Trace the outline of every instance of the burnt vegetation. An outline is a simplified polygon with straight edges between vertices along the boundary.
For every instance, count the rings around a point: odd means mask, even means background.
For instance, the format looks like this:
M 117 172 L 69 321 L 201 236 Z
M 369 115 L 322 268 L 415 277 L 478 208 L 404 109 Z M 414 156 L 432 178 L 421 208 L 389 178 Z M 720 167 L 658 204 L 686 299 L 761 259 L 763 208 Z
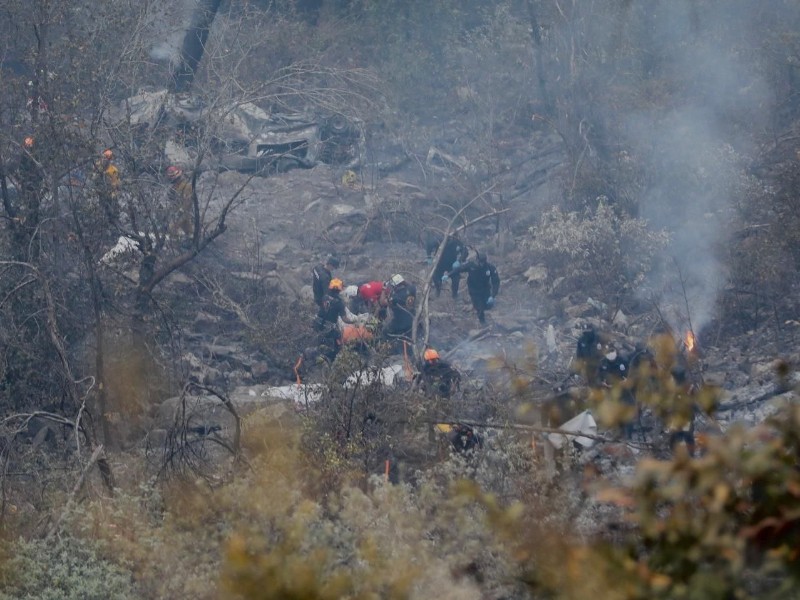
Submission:
M 129 2 L 6 0 L 0 15 L 0 492 L 0 598 L 345 598 L 349 597 L 586 598 L 734 598 L 792 598 L 800 578 L 800 420 L 796 391 L 800 225 L 800 7 L 780 1 L 391 0 Z M 350 342 L 321 353 L 310 286 L 311 267 L 330 254 L 345 287 L 402 274 L 413 289 L 408 339 L 383 337 L 376 306 Z M 491 300 L 476 314 L 463 280 L 456 296 L 445 274 L 486 253 L 500 275 Z M 458 238 L 466 253 L 441 265 L 446 240 Z

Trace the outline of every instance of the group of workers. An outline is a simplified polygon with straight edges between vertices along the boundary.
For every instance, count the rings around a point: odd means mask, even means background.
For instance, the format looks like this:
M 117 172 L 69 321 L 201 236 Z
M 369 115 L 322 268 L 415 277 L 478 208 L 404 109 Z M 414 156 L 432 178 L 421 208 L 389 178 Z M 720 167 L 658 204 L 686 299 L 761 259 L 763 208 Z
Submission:
M 312 287 L 314 299 L 318 309 L 314 323 L 315 329 L 319 334 L 319 352 L 329 360 L 333 360 L 343 346 L 367 347 L 369 342 L 378 337 L 387 342 L 405 345 L 411 341 L 416 310 L 417 288 L 400 274 L 394 274 L 387 281 L 373 280 L 347 286 L 334 273 L 341 263 L 335 256 L 329 256 L 312 270 Z M 438 297 L 443 283 L 450 281 L 452 297 L 457 299 L 461 274 L 466 274 L 468 291 L 480 323 L 485 323 L 485 311 L 493 307 L 500 285 L 497 269 L 489 263 L 485 253 L 476 251 L 473 260 L 468 260 L 469 249 L 453 234 L 444 240 L 444 247 L 438 252 L 442 240 L 433 240 L 425 246 L 430 266 L 438 253 L 437 263 L 432 272 L 432 285 Z M 429 347 L 423 353 L 414 378 L 415 385 L 428 392 L 448 398 L 460 386 L 460 373 L 444 360 L 437 350 Z
M 674 450 L 679 444 L 684 444 L 690 455 L 694 454 L 695 447 L 694 428 L 694 416 L 696 412 L 693 398 L 697 391 L 697 387 L 689 376 L 686 356 L 678 351 L 675 356 L 675 363 L 665 372 L 657 362 L 654 352 L 645 345 L 639 344 L 629 353 L 624 353 L 605 335 L 591 327 L 583 331 L 578 338 L 575 355 L 577 370 L 591 388 L 619 388 L 620 400 L 634 409 L 634 420 L 639 421 L 641 417 L 637 393 L 656 385 L 656 380 L 672 380 L 669 388 L 674 394 L 671 404 L 676 410 L 667 412 L 665 424 L 669 440 L 669 447 Z M 633 431 L 633 421 L 626 421 L 623 426 L 624 436 L 631 439 Z
M 448 235 L 445 240 L 432 274 L 432 281 L 437 297 L 441 294 L 442 285 L 450 281 L 452 298 L 457 299 L 462 273 L 467 276 L 466 284 L 472 305 L 476 312 L 480 324 L 486 324 L 485 312 L 493 308 L 500 288 L 500 280 L 496 267 L 489 262 L 486 254 L 476 250 L 474 258 L 468 261 L 469 249 L 456 235 Z M 442 239 L 431 239 L 426 246 L 428 263 L 432 264 L 442 242 Z
M 114 151 L 107 147 L 91 167 L 91 183 L 97 195 L 100 207 L 112 223 L 117 223 L 120 214 L 119 199 L 122 186 L 122 181 L 119 169 L 116 165 Z M 178 236 L 190 236 L 193 231 L 193 204 L 194 192 L 191 178 L 187 177 L 182 168 L 173 164 L 166 169 L 165 174 L 170 186 L 168 200 L 170 209 L 174 217 L 169 224 L 169 233 Z M 41 172 L 35 136 L 29 136 L 23 139 L 21 156 L 17 176 L 21 193 L 30 195 L 37 192 L 45 178 Z M 72 187 L 82 187 L 86 185 L 86 177 L 83 170 L 80 166 L 70 170 L 60 181 L 60 185 Z
M 379 329 L 382 337 L 391 342 L 411 341 L 416 304 L 417 287 L 399 274 L 395 274 L 387 282 L 372 281 L 356 286 L 345 287 L 341 279 L 333 276 L 333 271 L 340 264 L 335 257 L 329 257 L 324 264 L 316 266 L 312 272 L 312 286 L 318 310 L 314 324 L 320 335 L 320 345 L 325 355 L 332 360 L 342 344 L 349 342 L 364 344 L 373 339 Z

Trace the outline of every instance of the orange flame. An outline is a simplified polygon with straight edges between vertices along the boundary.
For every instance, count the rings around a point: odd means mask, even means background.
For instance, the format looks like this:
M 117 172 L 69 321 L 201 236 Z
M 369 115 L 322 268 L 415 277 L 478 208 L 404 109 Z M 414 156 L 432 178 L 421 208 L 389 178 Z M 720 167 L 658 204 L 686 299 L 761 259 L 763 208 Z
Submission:
M 695 349 L 696 345 L 696 340 L 695 336 L 692 331 L 687 331 L 685 335 L 685 339 L 684 340 L 687 351 L 691 352 Z

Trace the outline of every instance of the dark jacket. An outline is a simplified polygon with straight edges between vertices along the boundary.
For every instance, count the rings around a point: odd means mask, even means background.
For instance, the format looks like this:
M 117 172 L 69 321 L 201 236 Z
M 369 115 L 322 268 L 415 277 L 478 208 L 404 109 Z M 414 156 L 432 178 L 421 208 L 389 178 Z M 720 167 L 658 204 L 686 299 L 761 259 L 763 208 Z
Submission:
M 314 267 L 312 271 L 312 286 L 315 302 L 318 306 L 322 306 L 323 299 L 328 291 L 328 287 L 332 278 L 332 272 L 327 269 L 325 265 L 321 264 Z
M 317 315 L 317 325 L 323 327 L 330 324 L 336 324 L 340 316 L 343 320 L 347 320 L 346 314 L 345 303 L 339 294 L 325 294 L 322 299 Z
M 454 262 L 458 261 L 462 263 L 466 261 L 468 256 L 468 249 L 458 237 L 452 236 L 447 238 L 446 242 L 439 261 L 437 264 L 433 274 L 434 280 L 440 279 L 443 274 L 452 270 Z M 428 258 L 433 258 L 437 251 L 441 242 L 441 239 L 428 242 L 426 249 Z
M 417 376 L 420 383 L 420 387 L 425 391 L 445 397 L 449 397 L 451 393 L 459 388 L 460 382 L 460 373 L 447 362 L 440 360 L 434 361 L 424 361 Z
M 598 375 L 601 382 L 608 385 L 612 385 L 626 379 L 628 375 L 628 361 L 617 351 L 612 358 L 605 356 L 601 359 L 598 368 Z
M 468 452 L 482 448 L 483 444 L 482 437 L 471 427 L 466 425 L 458 424 L 454 426 L 450 436 L 450 440 L 455 450 L 459 452 Z
M 399 285 L 394 287 L 389 294 L 388 302 L 391 309 L 391 319 L 386 328 L 386 333 L 394 335 L 409 335 L 413 326 L 413 321 L 416 310 L 416 297 L 417 293 L 416 286 L 408 282 L 404 282 Z
M 450 274 L 451 278 L 454 274 L 467 274 L 467 287 L 471 297 L 475 298 L 478 297 L 486 298 L 490 297 L 496 297 L 499 292 L 500 284 L 500 280 L 495 266 L 488 262 L 480 263 L 474 260 L 471 260 L 452 270 Z
M 443 250 L 439 261 L 438 261 L 432 274 L 432 283 L 438 297 L 441 292 L 442 283 L 441 279 L 444 274 L 451 271 L 456 266 L 466 261 L 468 256 L 468 248 L 456 237 L 448 237 Z M 461 275 L 457 274 L 451 276 L 451 290 L 453 298 L 457 297 Z M 434 240 L 428 243 L 426 250 L 429 259 L 433 258 L 441 242 L 438 240 Z

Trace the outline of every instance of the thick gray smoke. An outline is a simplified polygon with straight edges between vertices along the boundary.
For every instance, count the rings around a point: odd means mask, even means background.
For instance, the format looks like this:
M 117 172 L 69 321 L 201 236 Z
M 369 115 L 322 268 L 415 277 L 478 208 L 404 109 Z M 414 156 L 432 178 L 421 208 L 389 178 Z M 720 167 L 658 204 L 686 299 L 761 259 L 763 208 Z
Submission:
M 718 290 L 725 276 L 719 254 L 725 245 L 732 204 L 740 171 L 738 157 L 749 151 L 736 137 L 732 123 L 744 121 L 756 126 L 768 95 L 768 88 L 757 71 L 752 57 L 732 55 L 730 50 L 747 36 L 747 20 L 744 16 L 710 10 L 702 14 L 692 14 L 685 9 L 688 3 L 660 3 L 660 17 L 653 20 L 651 34 L 658 44 L 653 50 L 659 75 L 672 82 L 681 82 L 682 89 L 671 97 L 657 99 L 660 109 L 635 113 L 629 117 L 627 130 L 631 147 L 646 166 L 648 181 L 646 194 L 641 203 L 641 215 L 656 228 L 665 228 L 672 233 L 671 260 L 666 261 L 664 272 L 658 274 L 667 287 L 660 303 L 673 327 L 683 330 L 690 324 L 697 331 L 712 318 Z M 664 105 L 672 107 L 665 114 Z

